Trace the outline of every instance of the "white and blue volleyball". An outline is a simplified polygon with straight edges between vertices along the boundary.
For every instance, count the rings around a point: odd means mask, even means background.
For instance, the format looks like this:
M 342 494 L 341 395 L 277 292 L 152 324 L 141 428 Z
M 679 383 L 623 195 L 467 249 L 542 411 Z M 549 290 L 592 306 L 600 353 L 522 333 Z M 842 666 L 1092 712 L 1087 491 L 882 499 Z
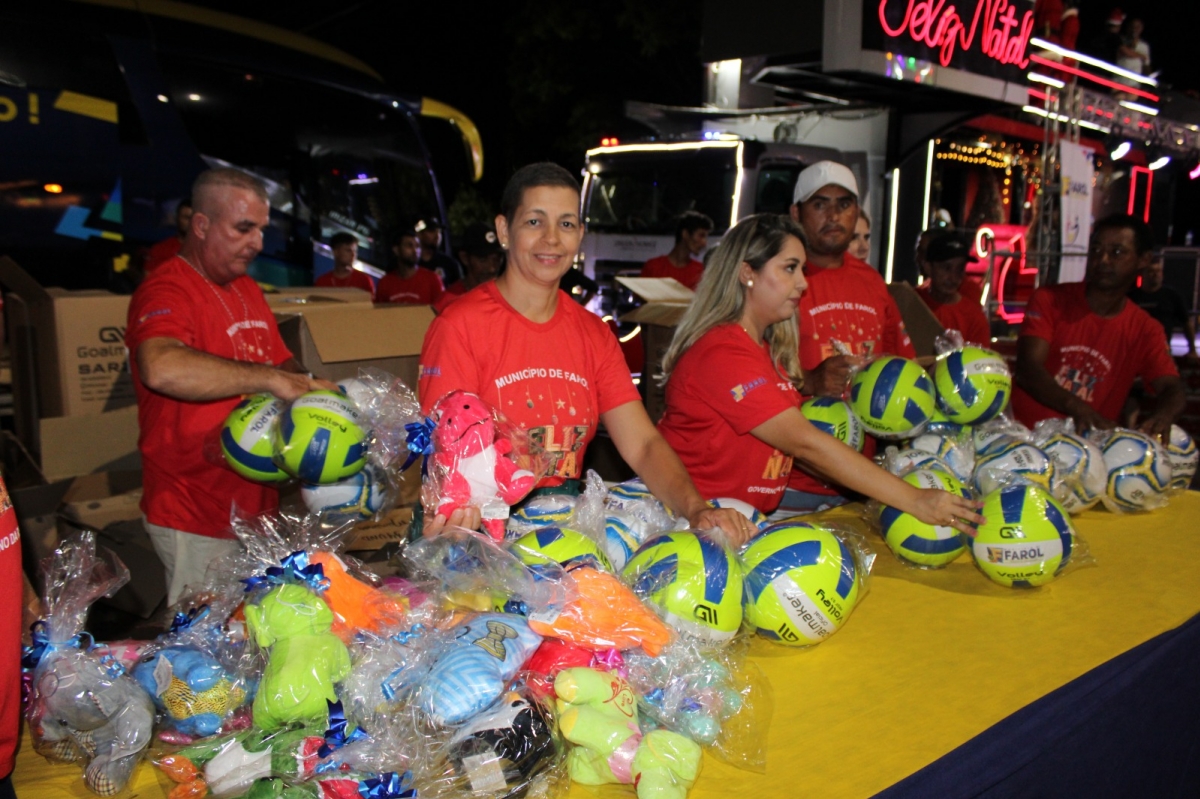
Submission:
M 620 510 L 610 509 L 605 517 L 605 551 L 615 569 L 620 571 L 642 544 L 646 536 L 645 523 L 633 515 Z
M 910 449 L 933 454 L 945 464 L 959 481 L 969 482 L 974 471 L 974 457 L 969 442 L 960 442 L 955 438 L 935 434 L 925 433 L 912 439 L 910 443 Z
M 361 471 L 342 481 L 325 485 L 301 484 L 301 496 L 310 513 L 321 515 L 363 519 L 374 517 L 383 508 L 389 493 L 389 488 L 385 473 L 369 462 Z
M 707 504 L 713 508 L 734 509 L 761 530 L 767 525 L 767 517 L 759 510 L 745 501 L 733 498 L 722 497 L 708 500 Z
M 1162 506 L 1166 500 L 1164 495 L 1170 485 L 1173 475 L 1166 451 L 1156 439 L 1136 431 L 1125 429 L 1117 429 L 1107 434 L 1100 444 L 1108 472 L 1107 495 L 1111 503 L 1119 510 L 1128 511 L 1147 510 Z
M 976 460 L 975 480 L 978 491 L 984 495 L 990 494 L 1007 483 L 1005 475 L 1014 475 L 1036 484 L 1049 491 L 1056 482 L 1055 461 L 1037 446 L 1017 439 L 999 447 L 994 446 Z
M 1196 472 L 1198 463 L 1200 459 L 1200 452 L 1195 441 L 1187 432 L 1177 425 L 1172 425 L 1169 441 L 1166 450 L 1172 469 L 1172 476 L 1170 484 L 1171 490 L 1185 490 L 1189 487 Z
M 1084 437 L 1069 433 L 1059 433 L 1048 438 L 1042 448 L 1055 462 L 1057 480 L 1065 485 L 1065 491 L 1053 491 L 1069 514 L 1076 514 L 1093 506 L 1103 497 L 1106 490 L 1108 473 L 1103 454 L 1098 446 Z
M 511 512 L 507 525 L 507 531 L 510 536 L 517 537 L 541 527 L 566 525 L 573 515 L 576 505 L 576 498 L 565 494 L 547 494 L 533 497 Z

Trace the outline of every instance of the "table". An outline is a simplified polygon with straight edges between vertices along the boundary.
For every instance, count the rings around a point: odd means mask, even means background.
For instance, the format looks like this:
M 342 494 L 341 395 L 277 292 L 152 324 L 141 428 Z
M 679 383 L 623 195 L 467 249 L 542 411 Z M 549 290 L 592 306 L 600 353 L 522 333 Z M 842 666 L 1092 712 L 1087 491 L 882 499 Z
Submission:
M 1120 516 L 1096 509 L 1077 518 L 1077 527 L 1097 563 L 1068 573 L 1038 590 L 1012 590 L 993 585 L 964 557 L 940 572 L 903 567 L 875 537 L 869 539 L 878 553 L 869 592 L 841 631 L 817 647 L 797 651 L 755 640 L 750 652 L 772 683 L 775 699 L 765 775 L 738 770 L 707 756 L 690 798 L 804 796 L 859 798 L 873 796 L 1027 796 L 1038 786 L 1046 789 L 1045 772 L 1078 786 L 1065 762 L 1099 780 L 1101 791 L 1071 791 L 1071 795 L 1196 795 L 1199 783 L 1200 665 L 1186 654 L 1200 652 L 1200 621 L 1189 622 L 1200 610 L 1200 584 L 1195 571 L 1200 559 L 1200 493 L 1188 492 L 1153 514 Z M 19 756 L 13 780 L 22 799 L 88 796 L 74 768 L 52 767 L 25 746 Z M 165 798 L 168 784 L 144 763 L 126 796 Z M 1130 773 L 1153 774 L 1178 791 L 1122 791 L 1117 781 Z M 633 796 L 628 787 L 574 788 L 570 797 Z M 822 515 L 828 521 L 856 524 L 853 508 Z M 1168 753 L 1146 731 L 1168 732 L 1176 745 Z

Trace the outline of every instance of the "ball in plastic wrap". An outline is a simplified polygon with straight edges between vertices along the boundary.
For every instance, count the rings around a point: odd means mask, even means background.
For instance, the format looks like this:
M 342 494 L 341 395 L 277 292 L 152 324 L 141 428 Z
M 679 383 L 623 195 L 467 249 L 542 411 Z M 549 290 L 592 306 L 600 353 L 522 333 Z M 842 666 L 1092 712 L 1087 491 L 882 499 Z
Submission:
M 338 388 L 354 405 L 355 409 L 361 412 L 370 407 L 376 395 L 366 381 L 356 378 L 348 378 L 338 382 Z
M 1007 405 L 1011 395 L 1012 381 L 1011 374 L 1003 359 L 996 353 L 975 346 L 968 346 L 950 353 L 938 359 L 934 373 L 938 406 L 949 420 L 962 424 L 981 424 L 999 416 Z
M 1055 462 L 1057 480 L 1066 483 L 1066 492 L 1055 492 L 1056 496 L 1062 496 L 1061 503 L 1069 513 L 1076 514 L 1093 506 L 1105 493 L 1108 475 L 1102 451 L 1088 439 L 1071 433 L 1059 433 L 1050 437 L 1042 448 Z
M 1121 510 L 1134 511 L 1157 507 L 1162 501 L 1161 496 L 1169 487 L 1172 477 L 1172 469 L 1166 452 L 1159 441 L 1139 432 L 1125 429 L 1117 429 L 1105 436 L 1101 445 L 1108 474 L 1107 493 L 1112 502 Z
M 1024 478 L 1049 490 L 1054 484 L 1056 477 L 1054 460 L 1046 453 L 1035 445 L 1018 440 L 1014 440 L 999 448 L 995 447 L 989 448 L 988 453 L 976 459 L 976 485 L 980 493 L 984 495 L 992 493 L 1004 483 L 1003 474 L 1011 474 Z
M 900 475 L 919 470 L 936 470 L 948 474 L 952 474 L 950 467 L 935 454 L 921 450 L 911 449 L 905 449 L 894 454 L 887 462 L 887 466 L 893 474 Z
M 605 519 L 605 551 L 615 569 L 621 570 L 638 549 L 645 537 L 644 523 L 631 514 L 616 510 L 610 510 Z
M 615 485 L 608 489 L 606 500 L 611 504 L 620 506 L 626 503 L 634 502 L 655 498 L 641 479 L 635 478 Z
M 858 564 L 848 546 L 826 528 L 804 523 L 784 523 L 770 527 L 747 545 L 740 556 L 745 577 L 745 616 L 758 634 L 789 646 L 806 646 L 820 643 L 842 627 L 858 602 L 862 581 Z
M 914 361 L 895 356 L 886 356 L 873 361 L 854 376 L 850 389 L 850 405 L 866 429 L 876 435 L 891 438 L 903 437 L 927 423 L 932 416 L 935 405 L 934 386 L 925 370 Z
M 365 464 L 367 455 L 366 432 L 357 411 L 346 397 L 334 391 L 320 390 L 304 394 L 284 413 L 275 429 L 273 442 L 276 462 L 290 474 L 310 484 L 329 484 L 345 479 L 361 470 Z
M 613 570 L 610 561 L 597 543 L 581 532 L 567 528 L 553 527 L 543 527 L 517 539 L 509 544 L 510 551 L 526 565 L 539 565 L 553 562 L 562 564 L 583 559 L 592 559 L 606 569 Z
M 926 433 L 912 438 L 909 446 L 911 450 L 922 451 L 933 454 L 947 466 L 955 477 L 962 481 L 969 480 L 974 470 L 974 462 L 969 447 L 958 444 L 955 439 L 940 435 Z
M 973 440 L 975 452 L 977 458 L 996 450 L 1012 445 L 1025 442 L 1030 439 L 1015 434 L 1012 430 L 990 425 L 974 428 L 973 433 Z
M 986 496 L 981 511 L 987 522 L 977 528 L 977 535 L 971 542 L 971 551 L 976 564 L 985 575 L 998 584 L 1010 587 L 1030 587 L 1042 585 L 1054 579 L 1069 562 L 1075 546 L 1075 533 L 1065 509 L 1044 489 L 1027 483 L 1004 487 Z
M 713 508 L 722 508 L 735 510 L 746 518 L 760 530 L 767 525 L 767 517 L 759 510 L 745 501 L 731 498 L 722 497 L 708 500 L 707 504 Z
M 862 424 L 846 402 L 840 399 L 828 397 L 815 397 L 803 403 L 801 407 L 802 414 L 816 427 L 824 432 L 833 436 L 857 451 L 862 453 L 865 442 L 865 434 Z
M 958 530 L 950 526 L 937 526 L 924 523 L 915 517 L 890 506 L 881 507 L 879 520 L 881 531 L 889 548 L 902 560 L 921 566 L 937 568 L 946 566 L 961 555 L 966 546 Z M 910 473 L 902 479 L 917 488 L 943 490 L 961 497 L 968 497 L 967 491 L 956 478 L 943 472 L 929 470 Z
M 740 628 L 743 616 L 743 581 L 741 568 L 735 556 L 726 548 L 705 537 L 688 532 L 675 532 L 656 537 L 641 547 L 624 567 L 623 574 L 632 584 L 637 594 L 660 608 L 666 622 L 677 630 L 712 643 L 731 640 Z
M 261 482 L 272 482 L 285 479 L 289 476 L 274 462 L 271 435 L 273 426 L 286 409 L 286 404 L 269 394 L 258 394 L 242 400 L 229 415 L 222 427 L 220 437 L 222 453 L 227 463 L 235 472 L 248 479 Z
M 533 497 L 511 512 L 507 525 L 508 533 L 519 535 L 537 528 L 548 526 L 560 526 L 568 522 L 575 510 L 575 498 L 565 494 L 549 494 Z
M 302 484 L 301 495 L 305 505 L 311 513 L 360 518 L 371 518 L 383 508 L 388 488 L 385 474 L 372 464 L 367 464 L 361 471 L 342 481 L 325 485 Z
M 1165 449 L 1172 468 L 1172 475 L 1170 486 L 1171 490 L 1184 490 L 1188 488 L 1195 474 L 1200 457 L 1200 453 L 1194 440 L 1187 432 L 1177 425 L 1172 425 L 1169 442 Z

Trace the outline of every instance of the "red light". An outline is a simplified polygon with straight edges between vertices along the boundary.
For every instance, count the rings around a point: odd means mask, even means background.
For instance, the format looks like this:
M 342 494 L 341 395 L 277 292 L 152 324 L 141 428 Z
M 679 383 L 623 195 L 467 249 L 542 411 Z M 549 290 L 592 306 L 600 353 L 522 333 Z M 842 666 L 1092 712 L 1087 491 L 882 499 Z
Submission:
M 616 137 L 605 137 L 601 139 L 601 146 L 607 147 L 612 146 L 619 146 L 619 139 Z
M 1159 97 L 1135 87 L 1122 84 L 1100 77 L 1079 69 L 1032 54 L 1028 58 L 1034 62 L 1047 67 L 1078 76 L 1107 87 L 1146 98 L 1154 102 L 1158 101 Z

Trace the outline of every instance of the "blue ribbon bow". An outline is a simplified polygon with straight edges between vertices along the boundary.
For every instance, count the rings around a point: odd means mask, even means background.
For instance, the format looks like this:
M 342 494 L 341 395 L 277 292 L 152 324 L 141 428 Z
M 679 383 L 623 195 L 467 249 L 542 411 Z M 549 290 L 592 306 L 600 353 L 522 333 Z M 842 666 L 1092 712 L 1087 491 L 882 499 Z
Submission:
M 59 644 L 51 643 L 49 639 L 49 627 L 44 620 L 37 620 L 30 626 L 32 644 L 22 649 L 21 665 L 23 669 L 34 670 L 48 652 L 54 649 L 64 647 L 73 647 L 83 649 L 89 649 L 94 645 L 94 640 L 90 634 L 85 632 L 76 635 L 67 641 Z
M 246 585 L 245 592 L 249 593 L 261 587 L 274 585 L 295 584 L 304 584 L 317 593 L 329 588 L 329 580 L 323 575 L 323 567 L 319 564 L 309 564 L 308 554 L 303 551 L 296 551 L 284 558 L 280 566 L 267 567 L 263 575 L 257 575 L 241 580 Z
M 405 472 L 418 457 L 433 455 L 433 449 L 432 436 L 437 424 L 429 417 L 425 417 L 422 421 L 405 424 L 406 436 L 406 444 L 409 454 L 400 471 Z M 425 476 L 427 472 L 427 462 L 422 463 L 422 475 Z
M 208 615 L 209 611 L 209 607 L 206 603 L 197 607 L 190 608 L 186 614 L 182 613 L 176 613 L 171 623 L 168 635 L 174 635 L 182 632 L 191 627 L 194 623 Z
M 377 778 L 371 778 L 360 781 L 358 792 L 363 799 L 411 799 L 417 796 L 417 790 L 411 787 L 412 775 L 409 770 L 400 775 L 394 772 L 384 772 Z
M 341 700 L 328 702 L 329 710 L 329 728 L 324 735 L 325 743 L 318 749 L 318 757 L 325 758 L 338 749 L 348 744 L 368 738 L 367 733 L 360 727 L 347 734 L 348 721 L 345 716 Z

